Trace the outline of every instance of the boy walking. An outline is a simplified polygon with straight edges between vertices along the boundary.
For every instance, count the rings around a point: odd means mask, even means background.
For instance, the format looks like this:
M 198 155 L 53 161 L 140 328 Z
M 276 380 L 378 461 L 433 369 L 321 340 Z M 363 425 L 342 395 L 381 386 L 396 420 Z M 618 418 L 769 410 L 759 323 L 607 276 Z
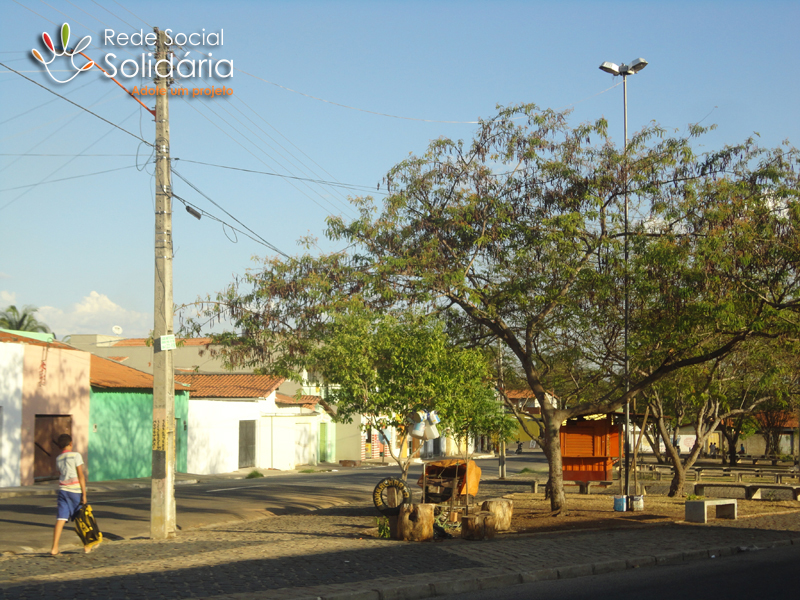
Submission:
M 57 518 L 55 526 L 53 544 L 51 555 L 59 555 L 59 542 L 62 531 L 67 521 L 71 519 L 81 504 L 87 504 L 86 479 L 84 469 L 84 464 L 81 454 L 73 451 L 72 439 L 69 434 L 61 434 L 56 443 L 62 450 L 61 454 L 57 457 L 56 462 L 60 475 L 59 480 L 59 488 L 57 498 Z M 91 547 L 85 547 L 84 551 L 89 554 Z

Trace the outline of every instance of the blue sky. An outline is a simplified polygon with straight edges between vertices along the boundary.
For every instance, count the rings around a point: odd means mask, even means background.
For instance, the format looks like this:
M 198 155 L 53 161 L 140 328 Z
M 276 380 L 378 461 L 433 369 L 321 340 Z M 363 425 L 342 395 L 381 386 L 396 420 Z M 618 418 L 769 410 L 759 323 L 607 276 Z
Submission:
M 98 60 L 113 50 L 120 61 L 140 56 L 141 48 L 113 49 L 101 44 L 105 28 L 124 34 L 158 27 L 184 33 L 224 31 L 224 45 L 199 49 L 234 62 L 234 77 L 216 81 L 234 90 L 232 95 L 212 100 L 170 98 L 171 153 L 175 169 L 223 208 L 284 253 L 299 253 L 298 238 L 316 235 L 323 251 L 337 248 L 323 237 L 326 215 L 354 215 L 346 196 L 374 192 L 384 173 L 410 153 L 421 153 L 436 137 L 471 138 L 476 118 L 493 116 L 496 106 L 530 102 L 545 108 L 572 108 L 571 124 L 607 117 L 613 138 L 622 144 L 622 85 L 597 67 L 604 61 L 622 63 L 644 56 L 649 67 L 629 79 L 629 131 L 636 131 L 652 121 L 679 132 L 695 121 L 719 126 L 700 142 L 707 150 L 738 142 L 758 131 L 765 147 L 800 140 L 800 2 L 623 2 L 292 1 L 159 2 L 120 0 L 0 0 L 3 26 L 0 61 L 133 134 L 128 135 L 0 66 L 0 310 L 11 303 L 40 306 L 40 316 L 60 337 L 75 333 L 109 333 L 116 324 L 129 336 L 147 335 L 153 324 L 153 180 L 148 147 L 135 138 L 154 141 L 153 117 L 96 69 L 65 84 L 55 84 L 30 55 L 46 31 L 56 40 L 62 23 L 69 22 L 74 41 L 92 35 L 91 57 Z M 179 305 L 220 290 L 271 250 L 206 218 L 198 222 L 174 202 L 174 296 Z M 173 179 L 174 193 L 235 225 L 232 220 L 180 179 Z M 346 184 L 344 188 L 197 164 L 193 161 Z M 207 87 L 206 81 L 181 81 L 187 88 Z M 142 79 L 122 79 L 130 88 Z

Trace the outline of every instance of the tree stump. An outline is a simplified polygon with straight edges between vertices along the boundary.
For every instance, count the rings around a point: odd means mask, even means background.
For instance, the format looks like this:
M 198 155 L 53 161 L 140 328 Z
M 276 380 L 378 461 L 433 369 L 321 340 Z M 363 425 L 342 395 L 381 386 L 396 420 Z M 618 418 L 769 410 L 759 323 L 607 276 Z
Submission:
M 496 531 L 496 519 L 491 513 L 482 511 L 462 517 L 461 539 L 480 541 L 478 540 L 490 539 L 494 538 Z
M 481 506 L 481 511 L 487 511 L 493 515 L 496 519 L 495 526 L 497 531 L 508 531 L 511 527 L 511 521 L 513 513 L 513 500 L 498 498 L 484 501 Z
M 435 504 L 427 503 L 429 504 L 404 504 L 400 507 L 400 511 L 396 519 L 396 523 L 390 522 L 390 526 L 394 525 L 391 529 L 391 534 L 393 539 L 408 541 L 425 541 L 433 539 L 433 532 L 434 512 Z

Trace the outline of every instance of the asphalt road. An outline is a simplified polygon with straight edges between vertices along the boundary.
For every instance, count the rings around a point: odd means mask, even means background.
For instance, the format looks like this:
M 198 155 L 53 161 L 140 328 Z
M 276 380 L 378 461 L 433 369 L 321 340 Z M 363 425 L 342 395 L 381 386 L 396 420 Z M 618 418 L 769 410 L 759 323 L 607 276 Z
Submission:
M 273 514 L 301 513 L 309 510 L 359 502 L 370 496 L 376 484 L 384 477 L 399 475 L 399 469 L 392 464 L 331 472 L 271 474 L 264 478 L 214 480 L 195 484 L 175 485 L 178 529 L 186 530 L 207 525 L 257 518 Z M 22 496 L 0 500 L 0 551 L 22 551 L 50 547 L 55 516 L 55 496 Z M 129 539 L 149 536 L 150 486 L 135 488 L 126 486 L 118 491 L 89 492 L 89 499 L 104 535 L 110 539 Z M 538 471 L 546 470 L 546 462 L 541 452 L 509 456 L 507 466 L 509 477 L 525 468 Z M 497 459 L 478 460 L 486 479 L 496 478 L 498 472 Z M 494 495 L 503 491 L 498 486 L 487 481 L 484 494 Z M 421 474 L 421 465 L 413 465 L 408 480 L 415 481 Z M 78 538 L 65 531 L 62 543 L 73 543 Z M 419 492 L 415 485 L 411 491 Z
M 603 575 L 560 580 L 543 581 L 497 589 L 446 596 L 455 600 L 529 600 L 533 598 L 556 598 L 560 600 L 575 600 L 589 598 L 609 598 L 615 600 L 674 600 L 678 598 L 741 600 L 752 600 L 758 598 L 797 598 L 800 587 L 800 546 L 787 546 L 778 548 L 748 552 L 715 560 L 699 560 L 680 564 L 625 570 Z

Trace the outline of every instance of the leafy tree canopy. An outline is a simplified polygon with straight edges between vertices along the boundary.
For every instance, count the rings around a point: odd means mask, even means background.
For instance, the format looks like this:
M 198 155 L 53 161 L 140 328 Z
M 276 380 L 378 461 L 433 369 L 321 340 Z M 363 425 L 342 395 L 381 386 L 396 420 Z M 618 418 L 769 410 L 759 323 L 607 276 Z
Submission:
M 691 144 L 707 130 L 691 126 L 687 136 L 672 137 L 655 124 L 634 135 L 625 151 L 608 139 L 605 120 L 569 127 L 563 114 L 526 105 L 501 110 L 495 118 L 481 122 L 472 141 L 435 140 L 424 155 L 410 157 L 391 169 L 384 180 L 389 194 L 380 205 L 369 197 L 353 199 L 361 214 L 357 219 L 330 218 L 328 236 L 347 245 L 346 252 L 281 260 L 273 258 L 209 302 L 210 313 L 232 317 L 241 331 L 229 339 L 232 358 L 240 364 L 273 362 L 277 368 L 310 351 L 340 305 L 355 296 L 372 308 L 414 307 L 446 317 L 449 331 L 466 347 L 500 343 L 517 359 L 521 373 L 540 405 L 555 511 L 564 507 L 558 430 L 565 418 L 612 411 L 671 373 L 721 358 L 750 340 L 798 336 L 800 250 L 797 151 L 790 147 L 763 149 L 753 140 L 697 156 Z M 623 367 L 624 290 L 630 297 L 630 384 L 626 386 Z

